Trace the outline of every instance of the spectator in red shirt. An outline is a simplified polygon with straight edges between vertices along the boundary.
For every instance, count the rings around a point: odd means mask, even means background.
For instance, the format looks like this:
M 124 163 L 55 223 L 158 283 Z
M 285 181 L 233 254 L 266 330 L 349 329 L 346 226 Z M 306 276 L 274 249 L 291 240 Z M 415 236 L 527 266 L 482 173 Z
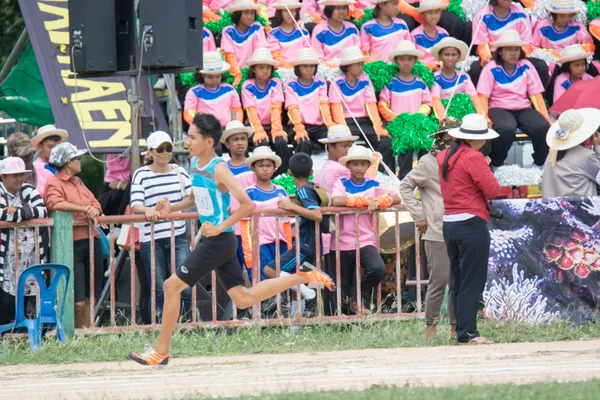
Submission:
M 449 148 L 438 154 L 438 162 L 440 177 L 441 192 L 444 204 L 443 233 L 450 262 L 452 281 L 452 298 L 455 308 L 457 324 L 457 336 L 459 344 L 491 344 L 494 342 L 479 335 L 476 323 L 479 302 L 486 283 L 490 240 L 490 236 L 487 225 L 490 213 L 489 201 L 498 195 L 500 186 L 490 169 L 486 160 L 480 150 L 488 139 L 495 139 L 499 135 L 488 127 L 484 116 L 477 114 L 469 114 L 464 117 L 460 128 L 450 130 L 449 134 L 455 139 Z

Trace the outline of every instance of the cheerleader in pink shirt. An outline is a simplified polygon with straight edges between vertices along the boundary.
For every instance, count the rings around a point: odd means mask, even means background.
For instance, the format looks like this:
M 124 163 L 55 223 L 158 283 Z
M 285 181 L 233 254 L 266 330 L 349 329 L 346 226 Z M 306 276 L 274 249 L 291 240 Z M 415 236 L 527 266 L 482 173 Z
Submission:
M 327 92 L 327 84 L 323 79 L 315 77 L 319 60 L 311 49 L 303 49 L 298 51 L 296 59 L 292 61 L 296 77 L 287 81 L 285 91 L 285 104 L 290 122 L 288 133 L 289 137 L 293 136 L 298 144 L 296 151 L 312 154 L 312 142 L 318 144 L 320 140 L 326 138 L 328 129 L 333 124 Z
M 561 65 L 560 69 L 561 73 L 556 78 L 553 85 L 553 96 L 552 103 L 555 103 L 565 91 L 569 89 L 572 84 L 580 80 L 589 80 L 594 78 L 586 72 L 588 65 L 587 59 L 594 54 L 586 52 L 582 46 L 577 44 L 566 47 L 560 53 L 561 58 L 558 61 Z
M 324 6 L 324 14 L 327 20 L 317 25 L 312 32 L 311 45 L 319 58 L 331 64 L 334 59 L 339 59 L 341 55 L 342 50 L 350 46 L 360 46 L 359 32 L 354 24 L 346 21 L 349 11 L 349 6 L 356 3 L 354 0 L 321 0 L 318 4 Z
M 299 10 L 302 4 L 294 0 L 278 0 L 273 6 L 276 10 L 275 15 L 273 19 L 272 28 L 267 37 L 268 47 L 271 51 L 274 59 L 280 62 L 281 67 L 286 68 L 291 68 L 290 61 L 293 61 L 298 51 L 309 47 L 310 36 L 306 28 L 298 29 L 295 24 L 294 20 L 300 21 L 300 14 Z M 292 14 L 287 10 L 289 9 Z
M 396 18 L 398 4 L 398 0 L 373 0 L 375 7 L 373 10 L 373 20 L 369 21 L 362 26 L 360 35 L 361 41 L 361 48 L 364 53 L 369 55 L 371 59 L 387 61 L 389 55 L 394 49 L 399 40 L 413 40 L 406 24 L 403 20 Z
M 284 101 L 283 88 L 280 80 L 274 77 L 274 69 L 279 68 L 279 63 L 273 59 L 271 52 L 266 48 L 256 49 L 247 64 L 249 68 L 248 80 L 243 83 L 242 90 L 242 103 L 254 132 L 253 139 L 255 146 L 268 146 L 271 140 L 275 153 L 282 159 L 282 163 L 275 174 L 277 175 L 287 171 L 291 152 L 288 148 L 288 142 L 287 135 L 282 126 L 282 108 Z
M 267 47 L 266 35 L 263 28 L 256 20 L 256 12 L 261 9 L 261 6 L 254 3 L 253 0 L 235 0 L 234 6 L 230 7 L 228 10 L 232 15 L 233 26 L 226 27 L 223 31 L 220 44 L 225 56 L 225 60 L 231 65 L 231 73 L 235 79 L 232 86 L 237 86 L 241 79 L 240 69 L 248 66 L 246 63 L 251 57 L 254 51 L 258 48 Z
M 439 68 L 439 62 L 431 54 L 431 49 L 440 41 L 444 38 L 449 36 L 446 30 L 438 26 L 443 10 L 449 6 L 443 3 L 439 0 L 422 0 L 419 7 L 414 10 L 420 13 L 423 20 L 423 23 L 412 31 L 411 34 L 417 47 L 424 55 L 421 61 L 432 70 Z
M 216 45 L 215 40 L 213 35 L 208 29 L 204 28 L 203 29 L 203 52 L 205 53 L 211 51 L 216 51 Z

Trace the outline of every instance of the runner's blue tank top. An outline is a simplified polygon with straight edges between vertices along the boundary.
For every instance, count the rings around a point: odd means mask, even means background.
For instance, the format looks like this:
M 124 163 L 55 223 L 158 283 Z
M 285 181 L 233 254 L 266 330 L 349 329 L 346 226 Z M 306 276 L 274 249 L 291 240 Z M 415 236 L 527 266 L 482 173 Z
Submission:
M 214 171 L 217 164 L 225 161 L 219 157 L 213 158 L 205 167 L 201 169 L 197 167 L 198 161 L 198 157 L 194 157 L 191 162 L 190 169 L 191 178 L 196 207 L 199 214 L 201 223 L 210 222 L 216 226 L 229 217 L 228 210 L 230 203 L 230 193 L 223 194 L 218 188 L 214 179 Z M 229 227 L 223 232 L 232 232 L 234 227 Z

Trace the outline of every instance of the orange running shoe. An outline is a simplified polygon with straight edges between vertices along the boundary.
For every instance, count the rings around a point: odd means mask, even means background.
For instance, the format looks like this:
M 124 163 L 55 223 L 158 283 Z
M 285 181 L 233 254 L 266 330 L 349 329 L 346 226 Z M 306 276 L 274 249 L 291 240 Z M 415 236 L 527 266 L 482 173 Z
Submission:
M 164 356 L 159 354 L 152 348 L 147 348 L 142 354 L 138 354 L 134 352 L 129 353 L 129 358 L 134 361 L 138 363 L 143 365 L 160 366 L 165 366 L 168 364 L 170 353 Z
M 309 287 L 321 287 L 326 286 L 329 291 L 335 291 L 336 287 L 334 282 L 329 275 L 318 269 L 314 266 L 308 262 L 304 262 L 300 267 L 297 273 L 303 275 L 307 277 L 309 282 Z

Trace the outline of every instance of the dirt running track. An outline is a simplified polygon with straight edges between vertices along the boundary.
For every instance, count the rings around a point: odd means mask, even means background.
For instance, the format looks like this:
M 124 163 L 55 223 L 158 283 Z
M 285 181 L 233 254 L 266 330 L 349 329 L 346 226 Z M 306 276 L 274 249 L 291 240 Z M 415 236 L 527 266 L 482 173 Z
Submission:
M 268 392 L 335 390 L 359 390 L 375 385 L 449 386 L 464 383 L 487 384 L 508 382 L 523 383 L 546 381 L 577 381 L 600 378 L 600 340 L 569 342 L 503 344 L 490 346 L 377 349 L 335 352 L 172 359 L 167 368 L 143 367 L 129 361 L 108 363 L 61 365 L 24 365 L 0 367 L 0 399 L 14 400 L 32 396 L 43 399 L 133 399 L 150 398 L 157 399 L 180 398 L 184 396 L 233 396 Z

